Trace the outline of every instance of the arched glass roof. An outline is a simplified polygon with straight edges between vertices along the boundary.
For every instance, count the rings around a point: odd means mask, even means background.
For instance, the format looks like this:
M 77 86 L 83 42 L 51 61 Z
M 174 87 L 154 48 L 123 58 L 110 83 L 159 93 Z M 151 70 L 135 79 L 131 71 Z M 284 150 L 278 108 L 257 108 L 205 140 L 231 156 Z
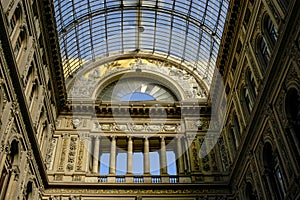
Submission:
M 156 54 L 161 54 L 176 58 L 190 66 L 199 73 L 208 85 L 210 85 L 215 66 L 218 51 L 226 16 L 229 0 L 178 0 L 174 1 L 166 0 L 54 0 L 58 32 L 63 64 L 64 76 L 68 77 L 87 62 L 92 61 L 100 57 L 137 51 Z

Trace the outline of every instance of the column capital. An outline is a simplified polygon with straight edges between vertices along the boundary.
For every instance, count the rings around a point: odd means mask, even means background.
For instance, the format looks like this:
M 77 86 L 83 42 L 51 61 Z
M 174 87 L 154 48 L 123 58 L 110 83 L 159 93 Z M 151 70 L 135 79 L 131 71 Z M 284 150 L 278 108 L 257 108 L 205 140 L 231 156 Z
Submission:
M 113 140 L 116 140 L 117 136 L 114 135 L 112 136 L 109 137 Z
M 165 140 L 165 136 L 160 136 L 161 140 L 164 141 Z
M 142 137 L 146 140 L 144 141 L 148 141 L 149 136 L 148 138 L 148 136 L 144 136 Z

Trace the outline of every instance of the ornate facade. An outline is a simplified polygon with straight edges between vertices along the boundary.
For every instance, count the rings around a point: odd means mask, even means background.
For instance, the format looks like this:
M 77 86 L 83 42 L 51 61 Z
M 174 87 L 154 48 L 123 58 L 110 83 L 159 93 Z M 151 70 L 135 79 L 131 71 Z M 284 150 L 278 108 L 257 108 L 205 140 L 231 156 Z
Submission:
M 2 0 L 0 6 L 0 199 L 87 200 L 111 200 L 120 198 L 128 200 L 157 200 L 264 199 L 300 199 L 300 13 L 300 0 L 250 0 L 212 1 L 206 4 L 201 1 L 170 3 L 163 1 L 71 1 L 43 0 Z M 167 52 L 157 51 L 168 43 L 162 42 L 159 47 L 159 22 L 158 17 L 171 15 L 170 29 L 164 24 L 170 35 Z M 216 15 L 216 27 L 212 30 L 208 22 L 200 22 L 192 15 L 202 6 L 204 15 Z M 92 37 L 92 22 L 103 22 L 105 26 L 104 35 L 106 42 L 97 44 L 96 35 Z M 120 17 L 116 27 L 122 27 L 122 38 L 110 37 L 110 26 Z M 147 43 L 143 38 L 151 26 L 151 19 L 155 19 L 153 43 Z M 183 38 L 173 30 L 177 19 L 182 19 L 181 25 L 186 31 Z M 135 38 L 135 51 L 128 51 L 127 47 L 131 45 L 126 38 Z M 194 46 L 186 45 L 192 37 L 200 47 L 193 53 Z M 130 28 L 134 22 L 137 31 L 133 37 L 125 28 Z M 199 29 L 198 35 L 190 36 L 193 25 Z M 216 1 L 220 3 L 219 11 L 206 11 L 217 7 Z M 117 47 L 123 50 L 116 53 L 111 50 Z M 132 21 L 125 21 L 125 16 L 132 17 Z M 98 4 L 104 4 L 103 8 L 95 9 Z M 94 28 L 94 32 L 101 32 L 100 28 Z M 218 55 L 214 45 L 219 45 Z M 196 61 L 191 61 L 193 56 L 198 56 Z M 201 56 L 208 57 L 206 62 Z M 211 40 L 202 39 L 209 36 Z

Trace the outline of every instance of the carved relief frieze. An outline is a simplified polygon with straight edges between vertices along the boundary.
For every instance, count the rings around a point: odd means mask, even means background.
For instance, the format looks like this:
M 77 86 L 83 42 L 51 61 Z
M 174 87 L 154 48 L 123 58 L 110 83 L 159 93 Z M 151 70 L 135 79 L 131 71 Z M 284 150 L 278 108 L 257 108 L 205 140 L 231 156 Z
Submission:
M 58 188 L 51 188 L 46 191 L 47 195 L 62 194 L 72 194 L 75 196 L 87 194 L 92 195 L 97 195 L 101 194 L 102 195 L 107 194 L 111 195 L 112 194 L 127 194 L 136 195 L 140 194 L 140 195 L 144 194 L 149 195 L 158 195 L 179 194 L 196 194 L 203 197 L 209 195 L 210 193 L 215 197 L 219 195 L 213 195 L 216 194 L 224 194 L 224 190 L 215 188 L 211 190 L 205 189 L 154 189 L 119 189 L 115 190 L 107 189 L 94 189 L 84 188 L 80 189 Z M 220 196 L 224 197 L 223 195 Z
M 48 151 L 46 155 L 46 166 L 48 170 L 52 170 L 53 168 L 53 164 L 55 155 L 56 147 L 58 139 L 59 138 L 52 138 L 51 143 L 50 143 Z
M 69 140 L 69 136 L 68 134 L 64 134 L 62 138 L 62 146 L 61 155 L 58 167 L 59 172 L 60 171 L 64 171 L 65 162 L 67 157 L 68 146 Z
M 74 83 L 69 85 L 69 94 L 70 98 L 91 98 L 96 88 L 99 84 L 100 80 L 109 76 L 117 72 L 128 71 L 132 71 L 141 70 L 155 72 L 159 74 L 167 74 L 169 78 L 174 80 L 176 82 L 181 86 L 185 93 L 185 98 L 207 98 L 208 93 L 205 88 L 205 87 L 198 83 L 194 76 L 188 72 L 184 70 L 174 66 L 167 63 L 165 64 L 161 62 L 147 60 L 140 59 L 142 58 L 137 58 L 134 62 L 130 63 L 130 67 L 126 66 L 123 66 L 116 61 L 112 63 L 106 64 L 92 69 L 84 74 L 77 75 L 79 78 L 74 81 Z M 148 62 L 142 62 L 146 61 Z
M 178 132 L 182 131 L 182 125 L 178 123 L 174 124 L 146 123 L 129 123 L 131 122 L 125 123 L 99 123 L 97 120 L 94 124 L 93 129 L 98 131 L 111 132 L 160 132 Z
M 195 140 L 191 143 L 190 150 L 191 148 L 192 158 L 193 168 L 195 171 L 199 171 L 200 170 L 199 153 L 199 148 L 197 147 L 196 140 Z
M 189 130 L 201 130 L 203 131 L 208 129 L 210 124 L 210 122 L 206 119 L 190 119 L 186 120 L 186 129 Z
M 69 172 L 70 171 L 74 169 L 74 167 L 76 156 L 77 144 L 78 138 L 76 137 L 71 137 L 70 141 L 70 145 L 69 150 L 68 159 L 66 168 Z
M 76 170 L 79 171 L 83 170 L 83 165 L 82 167 L 84 156 L 83 158 L 84 154 L 84 150 L 85 146 L 84 147 L 84 142 L 85 141 L 81 140 L 79 142 L 78 152 L 77 155 L 78 155 L 77 157 Z
M 8 135 L 8 132 L 9 134 L 11 130 L 14 123 L 13 123 L 14 121 L 14 117 L 12 116 L 10 116 L 8 122 L 6 126 L 6 128 L 3 132 L 3 133 L 0 138 L 1 138 L 1 148 L 0 146 L 1 151 L 4 151 L 6 146 L 6 142 L 8 138 L 7 139 Z

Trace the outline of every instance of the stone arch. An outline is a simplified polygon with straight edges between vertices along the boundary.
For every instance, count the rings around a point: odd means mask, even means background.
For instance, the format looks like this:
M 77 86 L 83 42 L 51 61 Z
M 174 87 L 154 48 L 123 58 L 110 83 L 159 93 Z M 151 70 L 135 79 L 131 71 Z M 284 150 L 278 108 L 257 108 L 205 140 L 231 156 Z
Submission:
M 147 71 L 141 72 L 137 74 L 135 73 L 137 72 L 126 71 L 124 72 L 117 73 L 112 76 L 110 76 L 101 81 L 98 86 L 95 90 L 94 95 L 93 93 L 93 98 L 96 99 L 98 95 L 105 87 L 114 82 L 117 81 L 125 75 L 132 78 L 136 77 L 149 78 L 159 81 L 161 83 L 167 88 L 176 96 L 178 100 L 184 100 L 186 97 L 183 90 L 177 83 L 170 79 L 162 76 L 153 72 Z
M 287 123 L 285 126 L 285 132 L 287 140 L 292 151 L 293 156 L 297 164 L 300 159 L 300 110 L 300 89 L 294 84 L 293 84 L 289 86 L 284 100 L 284 104 L 283 108 L 285 117 L 287 121 Z

